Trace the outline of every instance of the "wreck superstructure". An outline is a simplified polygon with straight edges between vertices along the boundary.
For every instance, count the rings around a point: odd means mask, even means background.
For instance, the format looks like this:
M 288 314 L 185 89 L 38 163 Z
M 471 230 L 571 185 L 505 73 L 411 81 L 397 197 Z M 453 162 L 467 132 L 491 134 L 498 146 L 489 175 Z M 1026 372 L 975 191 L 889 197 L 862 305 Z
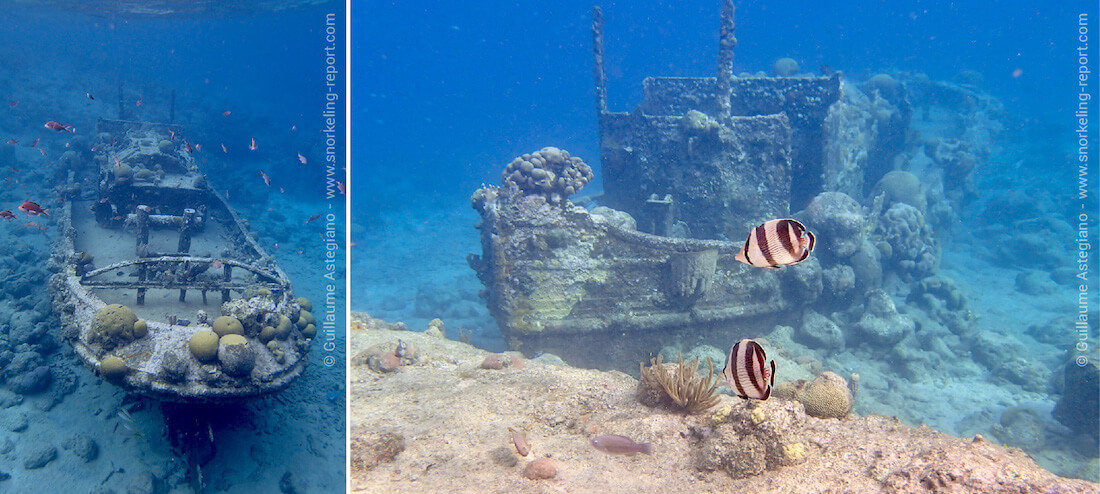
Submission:
M 97 125 L 92 168 L 70 170 L 64 206 L 57 216 L 63 231 L 54 255 L 61 271 L 50 280 L 55 310 L 63 324 L 63 334 L 87 366 L 107 380 L 138 393 L 172 401 L 214 401 L 258 395 L 282 389 L 302 373 L 307 361 L 310 339 L 316 330 L 304 299 L 295 299 L 289 278 L 248 231 L 247 224 L 208 184 L 179 125 L 101 119 Z
M 821 270 L 815 259 L 778 274 L 750 268 L 734 260 L 749 229 L 765 221 L 790 216 L 792 196 L 819 193 L 822 179 L 823 125 L 831 105 L 840 97 L 840 76 L 736 77 L 732 75 L 733 26 L 731 5 L 723 14 L 717 77 L 648 78 L 643 82 L 644 99 L 633 112 L 608 111 L 603 67 L 602 16 L 597 7 L 593 27 L 603 192 L 593 210 L 510 186 L 482 189 L 474 195 L 474 206 L 481 214 L 483 255 L 468 259 L 486 286 L 484 294 L 505 338 L 514 349 L 551 352 L 592 366 L 630 368 L 646 354 L 683 335 L 701 339 L 718 333 L 728 340 L 731 328 L 770 327 L 788 317 L 797 294 L 820 292 Z

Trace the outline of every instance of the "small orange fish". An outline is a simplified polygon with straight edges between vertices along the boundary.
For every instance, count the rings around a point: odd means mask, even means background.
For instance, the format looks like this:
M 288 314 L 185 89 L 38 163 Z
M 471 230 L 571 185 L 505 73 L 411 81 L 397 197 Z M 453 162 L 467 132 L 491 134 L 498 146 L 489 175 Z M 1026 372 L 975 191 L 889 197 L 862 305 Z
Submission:
M 27 201 L 20 205 L 18 209 L 28 214 L 33 215 L 43 214 L 49 216 L 47 209 L 42 208 L 39 204 L 31 201 Z
M 170 140 L 173 141 L 175 140 L 176 134 L 172 129 L 168 129 L 168 130 L 170 134 Z
M 337 181 L 337 187 L 339 191 L 342 195 L 346 194 L 346 185 L 342 182 Z
M 305 156 L 304 156 L 300 153 L 297 154 L 299 160 L 301 164 L 307 164 L 307 160 Z
M 36 147 L 40 140 L 40 138 L 36 138 L 30 145 L 31 148 Z
M 297 253 L 298 256 L 301 256 L 302 255 L 304 251 L 302 250 L 298 250 Z
M 121 165 L 121 163 L 118 157 L 116 156 L 113 157 L 116 163 L 116 167 L 120 167 Z
M 90 150 L 92 152 L 96 152 L 99 148 L 98 144 L 97 146 L 93 146 Z
M 223 144 L 221 144 L 221 148 L 223 151 L 223 153 L 228 153 L 226 146 Z
M 226 200 L 229 200 L 229 192 L 228 188 L 225 192 L 225 196 Z
M 292 131 L 296 131 L 296 125 L 292 125 L 291 129 Z
M 75 128 L 63 125 L 53 120 L 46 122 L 44 126 L 49 129 L 57 132 L 68 131 L 75 133 Z
M 221 260 L 217 259 L 215 259 L 212 263 L 211 265 L 216 269 L 221 269 L 224 265 L 224 264 Z
M 43 156 L 47 156 L 47 155 L 46 151 L 42 148 L 38 148 L 38 149 Z
M 201 152 L 201 144 L 196 143 L 194 146 L 194 147 L 197 152 Z
M 13 108 L 16 107 L 19 103 L 19 101 L 9 101 L 9 107 Z
M 307 224 L 318 219 L 322 215 L 318 214 L 315 214 L 313 215 L 307 219 L 305 223 Z
M 9 145 L 13 145 L 18 144 L 18 141 L 13 138 L 12 138 L 7 141 L 8 146 Z
M 231 111 L 227 110 L 222 112 L 223 117 L 228 117 L 231 113 Z
M 284 189 L 282 188 L 284 187 L 280 187 L 279 190 L 280 193 L 285 193 Z
M 94 100 L 95 98 L 90 93 L 86 93 L 87 98 L 90 100 Z
M 0 211 L 0 218 L 8 220 L 14 220 L 16 217 L 12 211 L 10 210 L 2 210 L 4 211 Z
M 266 185 L 269 186 L 271 185 L 270 179 L 268 175 L 263 171 L 261 169 L 260 173 L 263 180 Z
M 184 142 L 185 148 L 188 153 L 193 153 L 193 149 L 191 144 L 185 139 L 183 142 Z
M 141 106 L 143 102 L 142 98 L 138 98 L 140 99 L 137 99 L 135 105 L 140 107 Z
M 254 138 L 251 138 L 251 143 L 249 147 L 250 150 L 254 151 L 258 149 L 256 142 Z

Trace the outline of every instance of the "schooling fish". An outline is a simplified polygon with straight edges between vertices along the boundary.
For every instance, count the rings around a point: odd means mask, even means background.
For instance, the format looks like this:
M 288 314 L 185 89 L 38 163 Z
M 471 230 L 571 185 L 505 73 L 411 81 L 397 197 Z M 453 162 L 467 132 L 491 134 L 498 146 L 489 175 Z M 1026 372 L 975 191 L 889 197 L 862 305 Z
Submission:
M 18 209 L 28 214 L 34 215 L 43 214 L 49 216 L 47 209 L 41 208 L 39 204 L 29 201 L 27 201 L 20 205 Z
M 13 220 L 16 218 L 15 214 L 10 210 L 2 210 L 4 211 L 0 211 L 0 219 Z
M 734 258 L 741 262 L 756 267 L 768 269 L 778 269 L 783 265 L 792 265 L 804 261 L 814 249 L 815 243 L 815 236 L 798 221 L 791 219 L 778 219 L 769 221 L 758 226 L 751 231 L 740 251 Z
M 306 157 L 299 153 L 297 155 L 299 160 L 301 164 L 307 164 L 307 160 Z
M 271 185 L 270 177 L 263 171 L 261 169 L 260 173 L 263 180 L 266 185 L 269 186 Z
M 251 143 L 248 149 L 254 151 L 258 149 L 256 142 L 254 138 L 251 138 Z
M 305 223 L 307 224 L 320 218 L 321 215 L 319 214 L 315 214 L 313 215 L 307 219 Z
M 639 453 L 651 455 L 651 448 L 650 443 L 637 443 L 627 437 L 619 435 L 601 435 L 591 439 L 590 444 L 596 449 L 609 454 L 633 455 Z
M 54 121 L 47 121 L 44 126 L 49 129 L 57 132 L 68 131 L 75 133 L 75 128 L 70 126 L 63 125 L 58 122 Z
M 731 348 L 726 365 L 723 370 L 722 374 L 726 382 L 738 396 L 744 399 L 751 399 L 767 400 L 774 384 L 775 367 L 775 360 L 771 361 L 769 365 L 765 365 L 766 354 L 759 344 L 749 339 L 742 339 Z

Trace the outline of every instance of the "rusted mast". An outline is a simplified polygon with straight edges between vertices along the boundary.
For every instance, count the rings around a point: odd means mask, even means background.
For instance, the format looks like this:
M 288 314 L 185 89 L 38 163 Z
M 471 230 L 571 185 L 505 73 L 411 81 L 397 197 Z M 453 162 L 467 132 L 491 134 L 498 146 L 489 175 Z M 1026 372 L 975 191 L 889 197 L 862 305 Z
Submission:
M 597 108 L 598 116 L 608 112 L 606 92 L 606 76 L 604 68 L 603 25 L 602 9 L 598 6 L 593 6 L 593 21 L 592 25 L 593 45 L 594 65 L 595 87 L 597 102 Z
M 736 45 L 734 34 L 735 25 L 734 20 L 735 9 L 732 0 L 722 0 L 721 11 L 721 19 L 717 74 L 717 93 L 720 117 L 723 122 L 728 122 L 731 117 L 730 93 L 733 65 L 733 50 Z

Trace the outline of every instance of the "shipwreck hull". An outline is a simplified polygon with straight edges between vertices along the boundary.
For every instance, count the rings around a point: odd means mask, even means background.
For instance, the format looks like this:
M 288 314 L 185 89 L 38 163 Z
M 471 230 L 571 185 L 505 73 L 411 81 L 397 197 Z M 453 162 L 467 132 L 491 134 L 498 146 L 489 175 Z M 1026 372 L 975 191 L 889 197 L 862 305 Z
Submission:
M 484 256 L 471 255 L 468 260 L 487 288 L 484 293 L 491 311 L 510 347 L 529 353 L 549 351 L 575 363 L 600 368 L 630 368 L 662 347 L 684 337 L 694 341 L 711 337 L 724 341 L 756 334 L 787 318 L 789 296 L 822 279 L 816 261 L 779 273 L 750 268 L 734 259 L 741 243 L 664 237 L 636 231 L 621 213 L 602 207 L 591 212 L 570 203 L 552 204 L 541 195 L 527 195 L 515 190 L 491 187 L 478 190 L 473 201 L 483 218 L 479 224 Z
M 49 280 L 55 311 L 62 323 L 62 333 L 86 365 L 105 379 L 130 391 L 165 400 L 189 402 L 221 401 L 259 395 L 283 389 L 305 370 L 309 348 L 310 315 L 294 296 L 290 280 L 248 232 L 245 224 L 225 201 L 207 185 L 177 127 L 152 123 L 102 120 L 97 127 L 97 152 L 91 159 L 99 166 L 70 170 L 66 202 L 56 216 L 63 229 L 53 259 L 60 271 Z M 191 339 L 199 332 L 215 337 L 198 346 Z M 228 332 L 240 336 L 226 340 Z

